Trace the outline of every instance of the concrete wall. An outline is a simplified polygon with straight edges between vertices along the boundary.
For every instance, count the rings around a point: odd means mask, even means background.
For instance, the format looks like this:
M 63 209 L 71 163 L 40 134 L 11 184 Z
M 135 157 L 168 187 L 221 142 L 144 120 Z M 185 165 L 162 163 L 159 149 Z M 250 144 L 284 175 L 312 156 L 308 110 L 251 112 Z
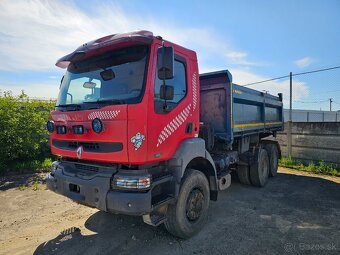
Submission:
M 340 122 L 316 122 L 312 123 L 302 122 L 297 123 L 292 123 L 292 157 L 297 159 L 309 161 L 320 161 L 322 160 L 328 163 L 334 163 L 340 165 Z M 277 140 L 279 141 L 283 157 L 288 155 L 287 151 L 287 124 L 285 124 L 285 130 L 277 134 Z

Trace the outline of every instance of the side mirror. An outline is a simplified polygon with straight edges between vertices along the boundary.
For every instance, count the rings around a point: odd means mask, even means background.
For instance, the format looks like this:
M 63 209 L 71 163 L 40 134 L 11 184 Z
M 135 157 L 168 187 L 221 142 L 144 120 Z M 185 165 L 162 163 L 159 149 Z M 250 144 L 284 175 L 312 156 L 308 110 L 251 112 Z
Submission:
M 174 96 L 174 88 L 173 86 L 165 85 L 161 85 L 160 90 L 160 99 L 167 100 L 173 100 Z
M 163 47 L 158 48 L 157 57 L 157 66 L 158 78 L 161 80 L 165 80 L 172 79 L 174 76 L 174 49 L 171 47 L 167 47 L 163 46 Z

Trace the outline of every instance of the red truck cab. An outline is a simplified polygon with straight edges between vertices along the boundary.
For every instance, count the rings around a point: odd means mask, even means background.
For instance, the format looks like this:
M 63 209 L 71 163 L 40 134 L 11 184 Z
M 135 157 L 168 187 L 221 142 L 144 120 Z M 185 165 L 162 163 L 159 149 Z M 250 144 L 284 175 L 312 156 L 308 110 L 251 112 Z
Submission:
M 197 86 L 192 87 L 192 83 L 197 84 L 198 75 L 196 54 L 192 51 L 155 37 L 149 32 L 142 32 L 107 36 L 83 45 L 70 55 L 64 57 L 57 62 L 57 66 L 68 67 L 62 82 L 56 108 L 51 114 L 51 119 L 56 127 L 65 126 L 67 133 L 51 132 L 51 146 L 53 154 L 71 158 L 132 165 L 152 163 L 170 159 L 183 139 L 198 136 L 199 119 Z M 176 76 L 167 82 L 174 86 L 174 98 L 167 101 L 167 110 L 160 96 L 160 88 L 162 81 L 156 76 L 157 52 L 162 44 L 173 47 L 175 53 L 174 70 Z M 97 134 L 91 127 L 93 119 L 100 119 L 104 130 Z M 99 74 L 105 70 L 112 70 L 115 78 L 105 81 Z M 76 126 L 83 126 L 84 132 L 80 134 L 74 133 Z M 81 155 L 71 148 L 78 148 L 83 147 Z M 77 62 L 71 62 L 73 58 L 78 58 Z

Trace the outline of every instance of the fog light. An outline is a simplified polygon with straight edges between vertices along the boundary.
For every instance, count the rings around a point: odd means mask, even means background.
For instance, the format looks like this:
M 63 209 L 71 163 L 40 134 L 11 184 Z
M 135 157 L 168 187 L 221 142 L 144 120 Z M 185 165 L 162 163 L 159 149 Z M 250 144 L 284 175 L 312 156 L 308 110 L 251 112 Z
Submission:
M 66 134 L 66 129 L 67 131 L 66 126 L 58 126 L 56 127 L 57 131 L 57 134 Z
M 151 177 L 129 177 L 117 176 L 119 177 L 114 177 L 114 179 L 112 181 L 112 187 L 114 188 L 133 189 L 145 189 L 150 188 L 151 184 Z
M 103 128 L 103 124 L 101 120 L 97 118 L 95 118 L 92 122 L 92 128 L 94 131 L 94 132 L 98 133 L 102 132 Z
M 51 176 L 54 176 L 56 170 L 57 170 L 59 163 L 58 161 L 54 161 L 52 164 L 51 169 Z
M 51 133 L 54 131 L 54 122 L 50 120 L 49 120 L 46 125 L 47 130 Z
M 84 129 L 82 125 L 79 125 L 71 127 L 73 128 L 73 133 L 76 134 L 84 134 Z

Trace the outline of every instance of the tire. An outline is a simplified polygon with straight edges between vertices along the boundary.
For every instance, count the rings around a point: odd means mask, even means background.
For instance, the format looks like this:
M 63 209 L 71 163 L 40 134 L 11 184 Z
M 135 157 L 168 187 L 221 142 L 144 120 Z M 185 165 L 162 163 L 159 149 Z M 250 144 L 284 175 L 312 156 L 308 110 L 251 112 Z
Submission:
M 269 159 L 267 151 L 265 149 L 261 149 L 258 151 L 258 155 L 255 160 L 250 166 L 250 178 L 251 182 L 254 186 L 261 187 L 265 186 L 266 183 L 268 179 L 269 173 Z
M 181 186 L 176 204 L 172 205 L 169 205 L 167 212 L 167 218 L 165 222 L 165 226 L 168 232 L 177 237 L 188 239 L 200 231 L 206 223 L 208 212 L 210 197 L 209 184 L 205 175 L 200 171 L 192 169 L 187 169 Z
M 251 185 L 250 177 L 249 166 L 250 165 L 238 165 L 236 170 L 238 178 L 240 182 L 241 183 L 247 185 Z
M 272 177 L 276 176 L 277 175 L 278 167 L 279 152 L 278 151 L 277 144 L 268 144 L 264 146 L 268 154 L 269 160 L 269 176 Z

